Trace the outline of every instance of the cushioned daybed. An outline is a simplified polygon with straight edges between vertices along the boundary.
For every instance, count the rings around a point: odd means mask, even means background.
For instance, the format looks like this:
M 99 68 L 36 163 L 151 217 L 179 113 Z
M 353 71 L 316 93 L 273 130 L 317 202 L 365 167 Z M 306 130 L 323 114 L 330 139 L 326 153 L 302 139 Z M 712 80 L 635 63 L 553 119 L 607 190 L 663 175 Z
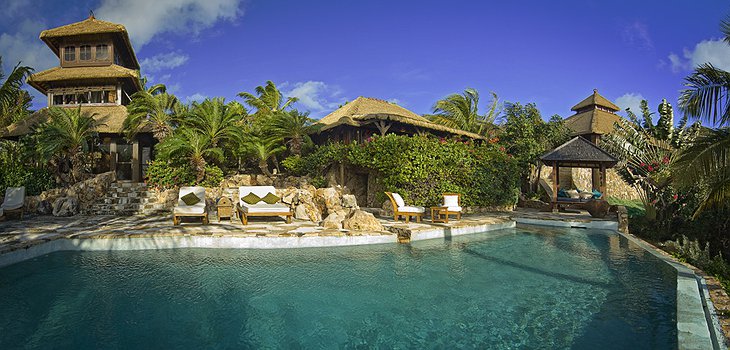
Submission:
M 237 211 L 243 225 L 247 225 L 249 216 L 282 216 L 286 217 L 286 222 L 290 224 L 293 214 L 287 205 L 280 203 L 280 199 L 276 195 L 276 189 L 272 186 L 241 186 L 239 189 L 239 200 L 237 204 Z

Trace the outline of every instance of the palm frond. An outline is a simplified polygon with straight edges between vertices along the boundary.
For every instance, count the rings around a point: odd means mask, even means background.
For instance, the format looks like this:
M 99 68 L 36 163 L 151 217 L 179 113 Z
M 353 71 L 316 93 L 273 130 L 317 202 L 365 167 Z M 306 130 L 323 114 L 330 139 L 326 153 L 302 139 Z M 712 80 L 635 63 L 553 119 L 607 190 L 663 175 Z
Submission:
M 730 73 L 715 67 L 709 63 L 698 66 L 692 74 L 685 78 L 685 85 L 687 89 L 683 90 L 680 95 L 680 108 L 683 112 L 691 117 L 707 121 L 712 124 L 716 124 L 722 126 L 730 125 L 730 94 L 728 93 L 730 89 Z

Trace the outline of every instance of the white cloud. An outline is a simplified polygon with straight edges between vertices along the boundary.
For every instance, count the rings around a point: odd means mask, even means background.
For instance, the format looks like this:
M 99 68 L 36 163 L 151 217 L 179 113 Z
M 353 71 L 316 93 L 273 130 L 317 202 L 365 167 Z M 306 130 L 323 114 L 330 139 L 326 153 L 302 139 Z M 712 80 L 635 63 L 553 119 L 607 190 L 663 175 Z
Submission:
M 182 34 L 196 34 L 200 31 L 210 27 L 220 20 L 235 21 L 244 11 L 239 7 L 241 0 L 157 0 L 153 1 L 145 0 L 102 0 L 101 5 L 94 11 L 98 18 L 104 20 L 122 24 L 127 28 L 133 44 L 140 48 L 149 42 L 157 33 L 172 32 Z
M 178 52 L 170 52 L 168 53 L 160 54 L 141 60 L 140 65 L 143 71 L 151 73 L 157 72 L 163 70 L 175 68 L 180 66 L 184 64 L 189 60 L 189 56 Z
M 704 40 L 698 43 L 693 50 L 683 49 L 683 58 L 672 52 L 668 57 L 673 72 L 677 72 L 690 70 L 704 63 L 710 63 L 716 67 L 730 72 L 730 46 L 721 39 Z
M 299 82 L 291 84 L 287 82 L 280 85 L 283 95 L 287 97 L 296 97 L 300 100 L 297 102 L 303 106 L 311 112 L 313 117 L 323 116 L 325 112 L 329 112 L 335 109 L 347 99 L 341 96 L 342 90 L 337 86 L 329 85 L 320 81 L 307 81 L 305 82 Z M 284 90 L 290 87 L 288 90 Z
M 58 64 L 58 59 L 53 53 L 38 37 L 39 33 L 46 27 L 43 23 L 29 20 L 24 20 L 17 28 L 18 30 L 13 34 L 4 33 L 0 34 L 0 53 L 2 53 L 3 64 L 3 68 L 6 72 L 13 68 L 19 62 L 25 66 L 29 66 L 38 71 L 47 69 Z
M 629 44 L 643 50 L 649 50 L 653 49 L 653 43 L 651 38 L 649 34 L 648 26 L 640 21 L 635 21 L 625 26 L 621 34 L 624 41 Z
M 31 0 L 5 0 L 3 4 L 3 11 L 0 12 L 0 16 L 11 17 L 17 15 L 29 5 L 31 4 Z
M 624 113 L 626 108 L 630 108 L 634 114 L 639 115 L 640 113 L 640 105 L 641 101 L 646 99 L 639 93 L 626 93 L 615 100 L 616 104 L 621 108 Z
M 207 98 L 207 96 L 200 93 L 196 93 L 194 94 L 189 96 L 185 99 L 187 103 L 196 102 L 201 102 Z

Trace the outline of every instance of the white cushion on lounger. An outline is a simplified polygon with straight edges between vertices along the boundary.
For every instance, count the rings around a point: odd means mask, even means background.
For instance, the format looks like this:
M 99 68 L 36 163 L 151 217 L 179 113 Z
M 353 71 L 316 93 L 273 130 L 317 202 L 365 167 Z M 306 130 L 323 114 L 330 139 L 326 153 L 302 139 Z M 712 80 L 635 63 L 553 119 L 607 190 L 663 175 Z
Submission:
M 450 212 L 460 212 L 462 211 L 462 207 L 458 206 L 450 206 L 446 209 Z
M 241 206 L 243 211 L 247 213 L 253 213 L 251 214 L 260 213 L 277 213 L 288 212 L 290 211 L 289 207 L 283 204 L 277 203 L 273 204 L 269 204 L 260 202 L 256 204 L 252 205 L 246 203 L 241 200 Z
M 405 203 L 402 197 L 397 193 L 392 193 L 393 198 L 395 201 L 398 207 L 405 207 Z
M 5 210 L 13 210 L 21 208 L 23 205 L 25 197 L 25 187 L 7 187 L 5 194 L 4 201 L 0 207 Z
M 448 207 L 458 207 L 459 205 L 458 199 L 458 195 L 444 195 L 444 201 L 443 206 Z
M 417 213 L 421 213 L 425 212 L 425 208 L 424 207 L 414 206 L 399 206 L 398 211 L 400 212 Z
M 191 215 L 204 214 L 206 209 L 205 192 L 205 187 L 181 187 L 179 191 L 178 203 L 174 209 L 174 214 L 187 214 Z M 194 193 L 196 197 L 201 200 L 199 202 L 193 205 L 188 205 L 180 198 L 190 193 Z

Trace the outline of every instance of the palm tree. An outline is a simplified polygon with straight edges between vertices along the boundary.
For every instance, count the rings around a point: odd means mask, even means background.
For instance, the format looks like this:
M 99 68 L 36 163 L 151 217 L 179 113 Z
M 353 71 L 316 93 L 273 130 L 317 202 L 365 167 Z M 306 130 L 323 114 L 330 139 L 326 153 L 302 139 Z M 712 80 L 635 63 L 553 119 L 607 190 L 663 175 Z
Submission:
M 214 98 L 212 99 L 207 99 L 200 103 L 193 104 L 188 117 L 185 122 L 189 127 L 193 128 L 206 135 L 210 140 L 212 147 L 218 147 L 223 142 L 236 141 L 241 139 L 242 125 L 246 111 L 240 103 L 234 102 L 226 104 L 224 98 Z
M 433 122 L 447 126 L 483 135 L 485 135 L 494 130 L 494 121 L 498 112 L 498 98 L 496 94 L 492 92 L 492 101 L 486 114 L 482 115 L 478 114 L 479 95 L 478 91 L 471 88 L 466 88 L 462 94 L 452 94 L 441 100 L 437 101 L 433 108 L 433 115 L 430 116 Z
M 149 125 L 151 125 L 153 135 L 159 142 L 171 135 L 179 119 L 178 110 L 179 100 L 174 96 L 164 92 L 160 93 L 148 90 L 143 90 L 135 93 L 131 96 L 131 102 L 127 107 L 128 115 L 124 123 L 124 128 L 127 132 L 127 136 L 131 138 L 137 133 Z M 159 89 L 159 87 L 154 87 L 150 89 Z
M 176 130 L 175 134 L 159 144 L 158 149 L 160 156 L 164 159 L 186 159 L 196 172 L 196 181 L 201 182 L 205 176 L 205 167 L 208 161 L 221 161 L 223 158 L 223 150 L 218 147 L 214 147 L 209 136 L 194 129 L 183 127 Z
M 89 151 L 92 145 L 92 141 L 96 136 L 95 128 L 97 124 L 94 118 L 96 114 L 81 113 L 81 107 L 74 109 L 54 107 L 48 109 L 49 120 L 41 125 L 38 131 L 38 142 L 41 152 L 47 159 L 55 157 L 62 162 L 71 162 L 71 182 L 76 182 L 80 180 L 85 172 L 83 154 Z
M 695 217 L 707 208 L 727 206 L 730 195 L 730 72 L 714 67 L 710 62 L 699 66 L 685 80 L 686 89 L 681 92 L 680 99 L 680 108 L 688 116 L 702 120 L 718 127 L 718 129 L 708 129 L 697 139 L 693 145 L 684 151 L 676 164 L 676 184 L 686 187 L 701 183 L 707 185 L 708 189 L 700 205 L 695 213 Z M 721 29 L 726 43 L 730 44 L 730 15 L 721 24 Z
M 284 99 L 283 95 L 272 81 L 267 81 L 265 86 L 256 86 L 255 91 L 256 95 L 246 92 L 242 92 L 238 94 L 244 101 L 249 106 L 256 109 L 254 116 L 259 117 L 263 116 L 270 117 L 273 113 L 287 109 L 292 104 L 299 100 L 298 98 L 292 97 L 288 97 Z
M 631 110 L 627 109 L 628 119 L 622 119 L 617 122 L 612 133 L 603 136 L 600 143 L 607 151 L 621 160 L 616 167 L 618 174 L 638 191 L 646 212 L 647 219 L 654 220 L 659 216 L 660 220 L 667 214 L 664 210 L 676 199 L 670 199 L 666 195 L 667 190 L 671 190 L 674 165 L 682 151 L 692 143 L 700 129 L 699 124 L 687 125 L 688 119 L 685 115 L 676 127 L 669 128 L 667 124 L 673 115 L 672 107 L 664 100 L 659 106 L 658 110 L 660 115 L 657 125 L 653 124 L 647 102 L 642 100 L 642 122 Z
M 19 62 L 13 69 L 7 77 L 0 70 L 0 81 L 2 81 L 2 85 L 0 85 L 0 128 L 8 125 L 21 119 L 29 114 L 28 109 L 30 106 L 30 97 L 27 92 L 20 89 L 28 76 L 33 72 L 32 68 L 25 66 L 21 66 Z M 0 66 L 2 66 L 2 57 L 0 57 Z
M 240 144 L 242 153 L 252 157 L 258 160 L 258 165 L 262 172 L 262 173 L 270 177 L 274 176 L 268 168 L 268 160 L 274 158 L 276 154 L 284 151 L 286 147 L 280 144 L 280 139 L 276 138 L 266 138 L 254 135 L 250 135 Z
M 282 139 L 286 140 L 286 144 L 290 147 L 292 154 L 301 155 L 303 145 L 312 142 L 309 134 L 315 121 L 308 116 L 308 113 L 302 113 L 296 110 L 292 110 L 287 112 L 279 112 L 275 114 L 270 123 L 270 129 L 274 135 Z

